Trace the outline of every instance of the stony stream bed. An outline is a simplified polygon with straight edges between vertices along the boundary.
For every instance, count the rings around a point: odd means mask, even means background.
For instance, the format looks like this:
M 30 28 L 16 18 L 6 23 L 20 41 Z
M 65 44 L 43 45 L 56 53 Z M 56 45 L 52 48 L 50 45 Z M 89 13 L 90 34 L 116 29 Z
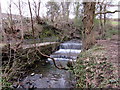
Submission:
M 22 80 L 18 86 L 17 88 L 73 88 L 75 84 L 75 79 L 72 73 L 72 71 L 71 73 L 68 69 L 67 71 L 65 70 L 60 70 L 54 67 L 55 66 L 51 63 L 53 62 L 49 63 L 46 65 L 42 65 L 38 63 L 39 66 L 37 67 L 32 71 L 24 78 Z M 66 63 L 64 60 L 63 63 Z M 58 61 L 57 63 L 59 63 Z

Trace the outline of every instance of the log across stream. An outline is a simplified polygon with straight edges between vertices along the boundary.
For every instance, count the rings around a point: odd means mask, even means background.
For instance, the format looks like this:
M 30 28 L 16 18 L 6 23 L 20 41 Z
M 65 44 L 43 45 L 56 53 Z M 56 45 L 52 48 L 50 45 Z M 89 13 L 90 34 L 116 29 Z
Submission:
M 76 82 L 74 77 L 72 73 L 73 72 L 71 72 L 67 70 L 61 70 L 54 67 L 52 60 L 50 60 L 49 57 L 47 61 L 45 61 L 49 64 L 44 64 L 43 66 L 42 62 L 38 63 L 37 62 L 37 67 L 32 70 L 27 77 L 23 78 L 24 79 L 20 82 L 23 83 L 17 87 L 20 88 L 73 88 L 75 84 L 75 82 Z M 66 67 L 68 66 L 66 65 L 68 61 L 72 61 L 73 60 L 74 62 L 77 58 L 77 57 L 81 51 L 81 47 L 82 45 L 80 41 L 78 40 L 70 40 L 72 41 L 68 41 L 60 44 L 59 48 L 60 49 L 49 56 L 53 58 L 56 60 L 57 65 L 62 65 Z

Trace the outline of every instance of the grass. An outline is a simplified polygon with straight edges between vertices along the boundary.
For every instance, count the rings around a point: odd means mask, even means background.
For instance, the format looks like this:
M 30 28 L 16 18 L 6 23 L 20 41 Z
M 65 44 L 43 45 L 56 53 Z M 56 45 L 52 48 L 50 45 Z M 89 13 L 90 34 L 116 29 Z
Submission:
M 8 87 L 9 88 L 12 84 L 11 83 L 6 81 L 6 80 L 2 78 L 2 86 L 3 88 L 7 88 Z
M 105 37 L 104 36 L 105 39 L 110 38 L 114 35 L 118 35 L 118 30 L 114 29 L 109 29 L 111 30 L 106 30 Z
M 9 88 L 12 84 L 4 79 L 2 76 L 1 70 L 0 72 L 0 89 L 3 89 L 4 88 L 4 90 L 8 90 L 9 89 L 5 89 L 5 88 Z
M 120 22 L 116 21 L 112 21 L 110 22 L 112 26 L 116 26 L 120 25 Z
M 80 54 L 75 66 L 74 65 L 74 70 L 76 78 L 77 78 L 77 82 L 76 87 L 79 88 L 105 88 L 109 86 L 117 87 L 119 84 L 118 85 L 118 80 L 115 78 L 113 73 L 112 72 L 114 69 L 111 63 L 107 62 L 108 57 L 105 54 L 106 52 L 104 47 L 100 46 L 93 46 L 92 48 L 84 52 L 80 52 L 82 53 Z

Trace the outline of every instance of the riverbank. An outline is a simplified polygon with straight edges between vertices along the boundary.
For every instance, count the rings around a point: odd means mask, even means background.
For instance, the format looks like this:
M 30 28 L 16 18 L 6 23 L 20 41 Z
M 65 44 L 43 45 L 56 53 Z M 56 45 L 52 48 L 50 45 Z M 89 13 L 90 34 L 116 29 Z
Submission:
M 14 46 L 13 48 L 6 45 L 7 46 L 3 46 L 2 51 L 2 86 L 5 87 L 10 87 L 14 82 L 18 82 L 19 80 L 20 79 L 26 76 L 27 75 L 28 75 L 30 69 L 31 71 L 31 68 L 35 68 L 38 62 L 40 62 L 44 64 L 46 64 L 47 57 L 44 56 L 39 53 L 35 48 L 33 44 L 29 44 L 31 45 L 23 45 L 23 47 L 16 50 L 15 50 Z M 50 43 L 46 42 L 47 43 L 42 43 L 36 44 L 38 49 L 43 53 L 49 55 L 55 51 L 56 51 L 56 50 L 59 45 L 59 43 L 57 42 Z
M 53 61 L 49 60 L 45 57 L 42 57 L 39 52 L 34 49 L 34 44 L 33 44 L 26 46 L 28 45 L 23 46 L 23 49 L 19 49 L 21 50 L 16 54 L 16 51 L 15 53 L 12 53 L 16 55 L 13 56 L 19 56 L 19 62 L 18 59 L 13 60 L 15 63 L 16 64 L 12 66 L 10 70 L 12 70 L 6 74 L 10 76 L 8 78 L 7 76 L 4 80 L 6 80 L 7 77 L 8 82 L 12 82 L 7 86 L 14 88 L 73 88 L 76 82 L 73 75 L 73 72 L 69 72 L 69 70 L 62 70 L 55 67 Z M 71 40 L 60 44 L 56 42 L 50 43 L 52 44 L 48 43 L 40 44 L 36 44 L 42 52 L 48 55 L 56 60 L 56 65 L 60 67 L 70 68 L 69 67 L 73 63 L 71 62 L 70 61 L 68 66 L 68 61 L 72 59 L 72 60 L 75 59 L 75 61 L 77 57 L 81 51 L 81 47 L 82 45 L 80 40 Z M 45 47 L 42 46 L 46 44 L 50 44 L 49 46 Z M 6 83 L 5 81 L 4 86 L 6 86 L 7 81 Z M 58 44 L 56 45 L 51 45 L 53 44 Z M 56 48 L 58 47 L 59 49 Z M 11 76 L 13 77 L 10 77 Z
M 76 82 L 74 77 L 73 72 L 72 72 L 68 70 L 62 70 L 55 67 L 53 62 L 49 57 L 47 62 L 50 62 L 47 64 L 42 64 L 41 66 L 41 62 L 37 62 L 35 65 L 37 66 L 34 68 L 32 68 L 32 70 L 29 69 L 31 73 L 29 73 L 26 77 L 22 78 L 22 81 L 21 82 L 14 85 L 13 86 L 13 87 L 18 88 L 72 88 L 76 87 L 74 86 Z M 69 60 L 74 60 L 75 58 L 75 61 L 77 57 L 81 51 L 81 48 L 82 44 L 80 40 L 73 39 L 75 40 L 71 40 L 60 44 L 59 49 L 50 55 L 50 57 L 55 59 L 55 61 L 56 65 L 60 67 L 64 67 L 69 69 L 69 67 L 72 67 L 72 62 Z M 69 62 L 69 66 L 68 64 Z
M 90 49 L 86 51 L 81 53 L 78 58 L 75 67 L 74 65 L 74 70 L 76 78 L 77 78 L 77 82 L 76 87 L 79 88 L 120 88 L 120 85 L 119 80 L 120 76 L 118 74 L 119 67 L 118 56 L 118 40 L 117 35 L 113 35 L 111 39 L 101 40 L 97 40 L 97 44 Z

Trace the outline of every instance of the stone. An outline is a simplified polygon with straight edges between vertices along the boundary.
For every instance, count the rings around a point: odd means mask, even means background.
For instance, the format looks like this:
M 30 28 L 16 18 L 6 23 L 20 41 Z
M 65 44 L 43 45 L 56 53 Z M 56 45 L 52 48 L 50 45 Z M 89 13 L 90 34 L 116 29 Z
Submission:
M 43 76 L 42 74 L 39 75 L 41 79 Z
M 35 74 L 36 73 L 31 73 L 31 76 L 34 76 Z

